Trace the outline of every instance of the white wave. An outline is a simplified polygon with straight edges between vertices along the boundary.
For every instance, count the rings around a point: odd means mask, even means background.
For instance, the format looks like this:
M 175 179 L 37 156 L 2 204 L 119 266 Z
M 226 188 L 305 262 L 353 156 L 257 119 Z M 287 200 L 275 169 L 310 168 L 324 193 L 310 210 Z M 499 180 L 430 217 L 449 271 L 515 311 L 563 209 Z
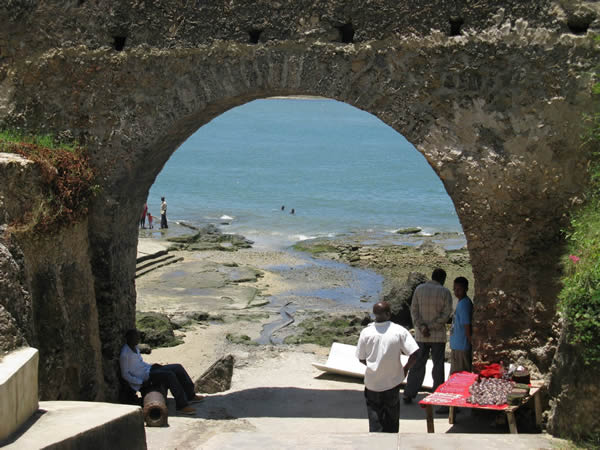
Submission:
M 302 241 L 316 238 L 316 236 L 308 236 L 300 234 L 296 234 L 298 235 L 290 235 L 289 237 L 294 240 L 297 241 Z
M 220 218 L 220 220 L 233 220 L 234 218 L 230 216 L 226 215 L 222 215 Z

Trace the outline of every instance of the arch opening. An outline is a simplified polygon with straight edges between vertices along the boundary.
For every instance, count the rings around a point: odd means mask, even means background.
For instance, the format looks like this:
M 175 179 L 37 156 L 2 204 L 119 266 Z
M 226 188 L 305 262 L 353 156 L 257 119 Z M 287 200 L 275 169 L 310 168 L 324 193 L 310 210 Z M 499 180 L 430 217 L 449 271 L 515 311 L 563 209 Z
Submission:
M 256 249 L 269 255 L 267 260 L 253 259 L 258 269 L 267 271 L 278 261 L 290 258 L 296 262 L 285 269 L 276 269 L 280 284 L 274 298 L 265 298 L 269 311 L 279 308 L 293 317 L 297 309 L 319 310 L 331 314 L 334 309 L 369 310 L 375 302 L 389 295 L 393 282 L 403 285 L 411 272 L 420 272 L 426 280 L 435 267 L 442 266 L 448 273 L 448 288 L 457 276 L 466 276 L 474 287 L 465 238 L 453 204 L 441 181 L 423 156 L 405 138 L 371 114 L 337 101 L 321 98 L 271 98 L 253 101 L 229 110 L 202 127 L 174 152 L 150 189 L 148 203 L 152 215 L 158 216 L 161 196 L 167 198 L 169 229 L 140 230 L 140 237 L 154 239 L 192 234 L 208 225 L 216 225 L 222 232 L 241 235 L 252 240 Z M 143 279 L 138 282 L 138 301 L 142 310 L 153 305 L 151 298 L 158 285 Z M 330 252 L 320 259 L 331 259 L 337 264 L 306 262 L 307 256 L 298 257 L 289 247 L 295 244 L 296 250 L 321 254 L 324 248 Z M 249 256 L 226 253 L 216 256 L 209 252 L 206 258 L 244 266 Z M 265 335 L 262 329 L 260 335 L 250 337 L 260 343 L 284 341 L 287 337 Z M 406 311 L 398 319 L 404 326 L 411 327 L 412 321 Z M 208 244 L 196 243 L 179 247 L 194 251 Z M 310 287 L 297 280 L 298 272 L 313 282 Z M 179 308 L 188 301 L 173 299 L 172 310 Z M 354 331 L 342 338 L 349 342 L 361 328 L 354 326 Z M 182 275 L 188 269 L 173 268 Z M 320 297 L 321 303 L 306 299 Z M 310 268 L 293 267 L 309 263 Z

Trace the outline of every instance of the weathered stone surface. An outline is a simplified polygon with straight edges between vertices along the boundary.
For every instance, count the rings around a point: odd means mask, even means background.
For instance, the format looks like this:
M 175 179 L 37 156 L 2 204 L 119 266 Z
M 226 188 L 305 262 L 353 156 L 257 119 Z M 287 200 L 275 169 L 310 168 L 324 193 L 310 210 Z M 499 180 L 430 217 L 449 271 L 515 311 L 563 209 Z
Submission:
M 219 359 L 211 366 L 195 382 L 195 388 L 196 392 L 207 393 L 213 393 L 222 392 L 230 389 L 233 372 L 234 364 L 235 361 L 233 355 L 228 355 Z
M 417 286 L 427 281 L 429 279 L 424 274 L 416 272 L 411 272 L 405 282 L 400 286 L 393 286 L 389 293 L 384 298 L 384 300 L 390 302 L 392 311 L 392 321 L 401 325 L 407 328 L 412 328 L 413 326 L 412 319 L 410 311 L 410 307 L 412 303 L 412 296 Z
M 0 240 L 0 354 L 10 351 L 27 344 L 27 337 L 31 338 L 33 334 L 31 303 L 31 297 L 24 287 L 24 272 L 22 256 L 15 258 L 13 254 L 18 252 L 17 247 L 13 244 L 13 253 Z
M 579 349 L 569 344 L 566 338 L 570 330 L 568 326 L 563 328 L 552 370 L 551 382 L 549 387 L 550 401 L 550 410 L 548 416 L 548 429 L 552 434 L 566 436 L 576 439 L 592 435 L 600 430 L 600 408 L 597 403 L 600 396 L 600 367 L 596 364 L 584 365 Z
M 0 307 L 0 347 L 4 350 L 17 346 L 28 344 L 39 349 L 39 391 L 41 399 L 50 398 L 95 400 L 104 396 L 104 378 L 102 372 L 102 359 L 94 290 L 94 280 L 90 269 L 87 219 L 76 225 L 64 228 L 52 236 L 31 233 L 23 219 L 28 212 L 40 205 L 47 194 L 36 164 L 17 156 L 2 154 L 0 158 L 0 171 L 3 181 L 0 185 Z
M 24 256 L 27 289 L 31 292 L 34 332 L 30 344 L 40 350 L 40 399 L 69 399 L 98 400 L 104 398 L 105 391 L 102 355 L 96 298 L 94 294 L 94 284 L 89 257 L 88 223 L 85 219 L 80 223 L 63 229 L 54 235 L 19 236 L 19 240 Z M 124 333 L 116 322 L 112 326 L 122 337 Z
M 25 130 L 76 137 L 87 145 L 102 188 L 90 211 L 89 221 L 74 233 L 82 246 L 76 251 L 80 291 L 65 294 L 87 299 L 84 307 L 70 301 L 75 310 L 91 309 L 82 328 L 100 336 L 90 351 L 103 362 L 103 380 L 90 384 L 116 399 L 118 357 L 124 330 L 133 326 L 135 313 L 135 266 L 138 210 L 155 178 L 175 149 L 201 126 L 228 109 L 254 99 L 278 95 L 316 95 L 336 99 L 372 113 L 412 142 L 436 171 L 452 199 L 467 238 L 475 280 L 475 351 L 487 360 L 522 360 L 534 373 L 549 371 L 557 338 L 554 321 L 562 240 L 560 233 L 567 214 L 585 189 L 589 149 L 580 147 L 580 114 L 592 110 L 591 73 L 600 55 L 597 45 L 585 32 L 600 30 L 599 2 L 553 2 L 548 0 L 463 3 L 422 0 L 412 3 L 327 0 L 280 3 L 243 1 L 228 3 L 166 1 L 124 3 L 113 0 L 89 2 L 18 0 L 0 4 L 0 126 L 17 126 Z M 52 267 L 66 267 L 72 252 L 66 245 L 44 245 L 36 267 L 26 279 L 53 288 L 48 292 L 31 289 L 34 309 L 39 300 L 57 323 L 70 323 L 61 288 L 69 280 Z M 83 376 L 59 384 L 73 386 L 98 378 Z M 26 263 L 37 264 L 31 257 L 39 249 L 33 245 L 24 251 Z M 76 366 L 52 367 L 59 373 L 80 373 Z M 56 352 L 77 354 L 79 350 L 68 346 Z M 40 360 L 50 353 L 40 347 Z

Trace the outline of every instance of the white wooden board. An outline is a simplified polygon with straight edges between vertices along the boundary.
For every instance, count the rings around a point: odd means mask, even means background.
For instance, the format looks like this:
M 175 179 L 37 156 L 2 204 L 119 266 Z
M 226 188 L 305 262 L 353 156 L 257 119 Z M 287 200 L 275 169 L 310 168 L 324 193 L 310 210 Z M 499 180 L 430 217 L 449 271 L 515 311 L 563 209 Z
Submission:
M 333 343 L 326 364 L 316 363 L 311 363 L 314 367 L 325 372 L 338 374 L 358 378 L 364 378 L 365 366 L 359 362 L 355 355 L 356 353 L 356 346 L 339 343 Z M 433 382 L 431 372 L 433 365 L 432 360 L 427 361 L 425 377 L 422 386 L 426 388 L 432 388 Z M 445 379 L 448 378 L 450 371 L 450 364 L 445 363 Z M 401 359 L 402 364 L 406 364 L 408 357 L 403 355 Z

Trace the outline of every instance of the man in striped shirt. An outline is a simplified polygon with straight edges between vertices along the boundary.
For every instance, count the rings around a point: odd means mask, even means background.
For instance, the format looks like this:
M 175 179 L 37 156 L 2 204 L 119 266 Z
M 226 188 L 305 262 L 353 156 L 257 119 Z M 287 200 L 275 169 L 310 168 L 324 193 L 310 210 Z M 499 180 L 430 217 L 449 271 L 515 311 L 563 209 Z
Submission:
M 403 396 L 404 403 L 410 404 L 422 385 L 425 374 L 425 366 L 431 352 L 433 364 L 432 375 L 434 382 L 433 386 L 434 390 L 444 382 L 445 375 L 444 370 L 446 338 L 447 340 L 446 325 L 452 313 L 452 297 L 450 291 L 443 286 L 446 279 L 446 273 L 443 269 L 437 268 L 432 272 L 432 280 L 418 286 L 414 292 L 411 307 L 411 313 L 415 331 L 415 337 L 419 347 L 417 359 L 413 367 L 408 374 L 407 384 Z

